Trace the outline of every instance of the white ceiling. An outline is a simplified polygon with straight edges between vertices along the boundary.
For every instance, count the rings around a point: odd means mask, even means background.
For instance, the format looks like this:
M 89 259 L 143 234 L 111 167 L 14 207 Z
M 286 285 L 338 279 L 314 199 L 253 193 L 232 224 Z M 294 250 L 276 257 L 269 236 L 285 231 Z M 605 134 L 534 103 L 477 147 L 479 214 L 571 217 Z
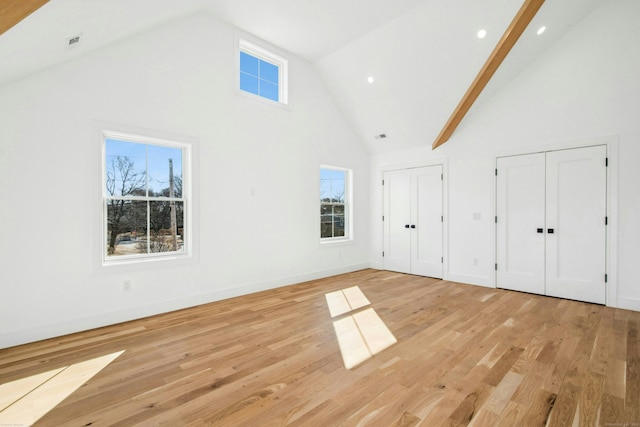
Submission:
M 157 26 L 201 10 L 207 10 L 219 18 L 316 64 L 338 104 L 362 140 L 372 152 L 431 144 L 521 5 L 523 0 L 175 0 L 52 0 L 40 9 L 0 37 L 0 86 Z M 480 101 L 488 99 L 597 6 L 608 0 L 547 0 L 525 34 L 487 88 Z M 73 50 L 67 47 L 67 39 L 82 34 L 81 42 Z M 488 31 L 487 38 L 480 40 L 475 35 L 481 27 Z M 547 31 L 540 37 L 534 33 L 540 25 L 547 25 Z M 390 137 L 377 141 L 372 136 L 385 132 Z M 370 74 L 376 79 L 372 85 L 365 80 Z

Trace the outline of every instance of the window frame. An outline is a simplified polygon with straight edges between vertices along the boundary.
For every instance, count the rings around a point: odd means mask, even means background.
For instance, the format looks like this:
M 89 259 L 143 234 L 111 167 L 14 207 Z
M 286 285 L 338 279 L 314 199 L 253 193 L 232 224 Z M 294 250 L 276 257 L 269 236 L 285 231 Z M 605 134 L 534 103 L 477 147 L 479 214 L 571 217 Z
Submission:
M 282 56 L 277 54 L 272 51 L 247 40 L 246 38 L 238 37 L 238 46 L 236 54 L 236 87 L 238 92 L 251 98 L 269 103 L 273 105 L 285 106 L 289 106 L 289 80 L 288 82 L 289 67 L 288 60 Z M 269 63 L 278 67 L 278 101 L 244 90 L 240 88 L 240 57 L 241 51 L 258 59 Z
M 320 217 L 320 223 L 319 232 L 321 244 L 343 243 L 353 241 L 354 236 L 353 229 L 353 169 L 327 165 L 321 165 L 319 169 L 318 190 L 318 197 Z M 343 172 L 345 177 L 344 190 L 345 190 L 344 203 L 323 203 L 321 197 L 321 192 L 322 170 L 330 170 Z M 344 222 L 345 232 L 343 236 L 322 237 L 321 225 L 322 223 L 322 205 L 340 205 L 344 206 Z
M 106 130 L 101 130 L 101 195 L 100 199 L 101 225 L 100 249 L 102 266 L 123 265 L 165 260 L 187 259 L 193 257 L 193 229 L 192 212 L 193 208 L 192 197 L 192 187 L 191 176 L 193 172 L 192 157 L 192 143 L 178 139 L 167 139 L 134 133 Z M 174 201 L 183 203 L 183 245 L 181 251 L 143 253 L 139 254 L 112 256 L 108 255 L 108 201 L 112 199 L 150 202 L 157 201 Z M 148 189 L 144 196 L 113 196 L 107 194 L 107 159 L 106 152 L 107 140 L 113 140 L 153 146 L 179 148 L 182 152 L 182 193 L 181 197 L 149 196 Z M 148 210 L 147 206 L 147 228 L 149 227 Z

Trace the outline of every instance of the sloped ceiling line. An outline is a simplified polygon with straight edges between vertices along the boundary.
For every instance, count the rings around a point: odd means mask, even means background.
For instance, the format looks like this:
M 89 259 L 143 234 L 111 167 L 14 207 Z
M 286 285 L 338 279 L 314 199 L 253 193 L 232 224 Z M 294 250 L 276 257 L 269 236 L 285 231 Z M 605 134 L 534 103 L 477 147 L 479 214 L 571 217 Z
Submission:
M 534 17 L 544 2 L 544 0 L 526 0 L 523 4 L 469 88 L 446 123 L 444 127 L 432 145 L 432 150 L 447 142 L 457 127 L 497 70 Z

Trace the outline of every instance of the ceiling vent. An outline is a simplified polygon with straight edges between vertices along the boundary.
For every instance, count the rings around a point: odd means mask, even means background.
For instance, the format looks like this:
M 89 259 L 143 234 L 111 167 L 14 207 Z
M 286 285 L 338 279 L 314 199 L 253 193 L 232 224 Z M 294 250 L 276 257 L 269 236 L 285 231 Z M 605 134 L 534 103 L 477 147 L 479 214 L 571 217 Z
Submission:
M 385 133 L 381 133 L 381 134 L 376 135 L 375 134 L 374 139 L 378 140 L 379 139 L 383 139 L 387 138 L 387 135 Z
M 67 48 L 70 49 L 74 48 L 80 43 L 82 34 L 78 34 L 67 39 Z

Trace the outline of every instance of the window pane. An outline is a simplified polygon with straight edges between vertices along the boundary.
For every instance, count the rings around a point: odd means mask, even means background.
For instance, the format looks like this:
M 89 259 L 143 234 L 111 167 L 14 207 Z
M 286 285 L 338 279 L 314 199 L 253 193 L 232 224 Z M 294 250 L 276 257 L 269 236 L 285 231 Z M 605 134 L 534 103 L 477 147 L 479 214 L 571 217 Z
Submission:
M 334 205 L 333 226 L 333 237 L 345 237 L 345 214 L 344 205 Z
M 183 226 L 184 210 L 183 203 L 179 202 L 157 201 L 151 201 L 149 204 L 149 219 L 150 223 L 149 238 L 149 248 L 151 253 L 182 251 L 183 245 L 181 234 Z
M 344 203 L 345 199 L 345 190 L 346 172 L 344 171 L 329 169 L 321 169 L 321 180 L 320 185 L 321 199 L 322 201 L 338 203 Z
M 345 185 L 344 176 L 340 179 L 331 179 L 331 194 L 330 196 L 333 202 L 344 203 L 345 199 Z
M 107 200 L 107 252 L 108 256 L 130 255 L 139 253 L 138 248 L 139 238 L 146 234 L 147 214 L 147 206 L 146 202 L 136 201 L 114 200 Z
M 146 146 L 142 144 L 106 139 L 106 155 L 105 174 L 106 194 L 110 196 L 119 196 L 140 195 L 144 196 L 146 193 Z
M 260 60 L 260 73 L 259 75 L 261 79 L 266 80 L 277 85 L 279 83 L 278 76 L 278 70 L 279 70 L 278 66 L 262 60 Z
M 181 197 L 182 188 L 182 149 L 173 147 L 168 147 L 153 145 L 148 145 L 148 176 L 149 196 L 159 196 L 170 197 L 170 190 L 173 183 L 173 197 Z M 172 183 L 170 172 L 170 168 L 172 168 L 174 178 Z
M 333 208 L 331 205 L 327 205 L 321 204 L 321 238 L 328 238 L 333 237 L 333 225 L 332 216 Z
M 244 91 L 258 95 L 259 93 L 259 89 L 258 78 L 241 72 L 240 75 L 240 89 Z
M 279 99 L 278 86 L 274 84 L 268 82 L 264 80 L 260 80 L 260 96 L 269 99 L 276 101 Z
M 244 52 L 240 52 L 240 71 L 257 77 L 259 76 L 259 60 L 255 57 Z

